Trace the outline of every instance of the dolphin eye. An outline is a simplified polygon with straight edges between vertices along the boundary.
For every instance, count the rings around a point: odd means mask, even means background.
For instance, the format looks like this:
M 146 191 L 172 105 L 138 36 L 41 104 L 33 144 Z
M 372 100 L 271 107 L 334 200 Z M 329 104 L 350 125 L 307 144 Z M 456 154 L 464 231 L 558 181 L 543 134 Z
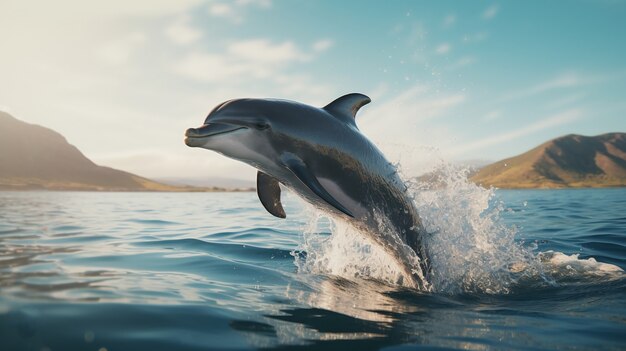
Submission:
M 258 122 L 255 124 L 255 128 L 259 130 L 264 130 L 269 128 L 269 124 L 265 122 Z

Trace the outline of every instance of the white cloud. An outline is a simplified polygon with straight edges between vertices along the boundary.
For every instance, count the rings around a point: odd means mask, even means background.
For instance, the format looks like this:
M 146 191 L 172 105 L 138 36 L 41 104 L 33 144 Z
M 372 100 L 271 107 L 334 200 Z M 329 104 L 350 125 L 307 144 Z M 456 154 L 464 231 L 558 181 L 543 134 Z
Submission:
M 227 56 L 207 53 L 193 52 L 186 56 L 183 60 L 176 64 L 175 71 L 188 78 L 195 80 L 207 82 L 225 82 L 237 77 L 244 78 L 253 77 L 260 77 L 267 75 L 263 69 L 246 63 L 231 61 Z
M 577 87 L 578 86 L 591 82 L 594 78 L 584 78 L 580 75 L 575 73 L 566 73 L 526 88 L 514 91 L 506 94 L 502 97 L 501 102 L 503 102 L 525 98 L 548 92 L 553 90 Z
M 267 8 L 271 7 L 273 1 L 269 0 L 236 0 L 235 2 L 236 4 L 241 6 L 254 5 L 261 8 Z
M 238 0 L 233 2 L 214 2 L 209 5 L 208 10 L 209 14 L 215 17 L 219 17 L 230 20 L 234 23 L 240 23 L 244 21 L 246 8 L 253 6 L 259 8 L 267 8 L 271 7 L 271 0 Z
M 174 70 L 185 77 L 204 82 L 219 82 L 223 84 L 238 83 L 250 79 L 270 79 L 279 83 L 273 76 L 278 76 L 278 72 L 282 71 L 286 65 L 311 59 L 310 55 L 302 51 L 293 43 L 289 41 L 274 43 L 265 39 L 255 39 L 234 42 L 227 45 L 226 49 L 218 53 L 193 51 L 188 54 L 179 62 L 175 65 Z
M 120 39 L 108 42 L 101 46 L 97 51 L 98 56 L 104 61 L 109 64 L 115 65 L 126 64 L 134 53 L 146 40 L 146 36 L 142 33 L 137 32 Z
M 322 52 L 327 50 L 331 48 L 334 44 L 333 40 L 327 39 L 323 39 L 316 41 L 313 45 L 313 50 L 316 52 Z
M 456 22 L 457 17 L 454 14 L 450 14 L 446 16 L 443 21 L 443 27 L 445 28 L 449 28 L 453 26 Z
M 517 129 L 512 131 L 499 134 L 468 143 L 457 148 L 451 153 L 456 154 L 464 154 L 494 146 L 503 144 L 515 139 L 522 137 L 544 130 L 568 123 L 577 119 L 582 115 L 581 111 L 576 109 L 572 109 L 544 118 L 539 121 L 522 128 Z
M 567 73 L 569 74 L 564 74 L 542 83 L 529 89 L 533 94 L 543 92 L 557 88 L 564 88 L 573 87 L 581 84 L 581 78 L 578 74 Z
M 452 71 L 468 66 L 473 64 L 478 61 L 473 57 L 469 56 L 464 56 L 466 57 L 462 57 L 453 63 L 446 67 L 447 70 Z
M 255 39 L 251 40 L 247 40 L 234 42 L 228 45 L 227 49 L 230 54 L 239 59 L 250 62 L 261 63 L 282 63 L 294 61 L 304 61 L 310 58 L 309 56 L 297 48 L 293 42 L 287 41 L 280 43 L 273 43 L 266 39 Z
M 442 54 L 446 54 L 451 51 L 452 46 L 448 43 L 443 43 L 439 45 L 438 45 L 436 49 L 436 53 L 442 55 Z
M 483 19 L 489 20 L 490 19 L 494 18 L 497 14 L 499 10 L 499 8 L 497 5 L 493 5 L 485 9 L 485 10 L 482 15 Z
M 378 115 L 392 115 L 409 122 L 421 121 L 439 116 L 443 114 L 451 108 L 463 102 L 466 97 L 462 94 L 436 94 L 431 87 L 424 85 L 415 85 L 409 89 L 367 111 L 363 118 L 364 122 L 370 125 L 382 122 L 369 116 Z
M 500 110 L 494 110 L 489 112 L 482 117 L 482 121 L 485 122 L 490 122 L 499 118 L 502 116 L 502 111 Z
M 219 82 L 221 87 L 241 87 L 262 84 L 264 95 L 273 92 L 287 98 L 297 99 L 305 96 L 309 103 L 314 102 L 325 104 L 333 92 L 333 88 L 326 83 L 317 81 L 307 74 L 297 73 L 289 73 L 289 68 L 314 59 L 317 52 L 305 52 L 291 41 L 275 42 L 265 39 L 254 39 L 230 43 L 218 53 L 212 52 L 191 52 L 175 65 L 174 70 L 183 77 L 210 84 Z M 323 46 L 330 45 L 324 42 Z
M 202 32 L 199 30 L 192 27 L 189 23 L 189 19 L 186 15 L 185 17 L 179 19 L 174 22 L 165 29 L 165 34 L 169 39 L 175 43 L 183 45 L 194 43 L 202 37 Z
M 212 15 L 220 17 L 228 17 L 232 16 L 234 12 L 233 8 L 230 4 L 224 3 L 214 3 L 209 6 L 209 13 Z
M 586 95 L 585 93 L 577 93 L 569 95 L 556 99 L 552 100 L 545 106 L 552 109 L 557 108 L 561 108 L 565 106 L 573 104 L 583 99 Z
M 465 34 L 462 39 L 462 40 L 465 44 L 469 44 L 478 43 L 483 41 L 488 37 L 488 33 L 486 32 L 476 32 L 478 33 L 469 34 Z
M 34 23 L 45 23 L 49 21 L 54 22 L 56 26 L 63 26 L 74 22 L 91 23 L 98 21 L 109 20 L 113 18 L 151 18 L 181 14 L 207 0 L 181 0 L 177 1 L 165 0 L 136 0 L 132 1 L 118 0 L 95 2 L 88 2 L 80 0 L 68 0 L 52 2 L 32 0 L 3 0 L 0 4 L 0 15 L 1 23 L 5 24 L 15 21 L 35 19 Z
M 334 91 L 333 87 L 327 84 L 320 82 L 306 74 L 275 74 L 272 79 L 279 87 L 278 89 L 282 96 L 293 98 L 300 96 L 307 97 L 307 103 L 319 106 L 323 106 L 332 101 L 328 99 L 328 93 Z

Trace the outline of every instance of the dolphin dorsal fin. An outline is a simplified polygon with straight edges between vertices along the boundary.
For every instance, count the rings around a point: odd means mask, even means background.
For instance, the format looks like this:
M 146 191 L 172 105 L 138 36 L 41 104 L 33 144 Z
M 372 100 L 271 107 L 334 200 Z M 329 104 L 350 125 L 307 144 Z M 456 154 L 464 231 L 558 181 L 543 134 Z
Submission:
M 342 96 L 322 108 L 334 116 L 350 124 L 355 125 L 354 119 L 359 109 L 365 105 L 371 102 L 371 99 L 366 95 L 358 93 L 350 93 Z

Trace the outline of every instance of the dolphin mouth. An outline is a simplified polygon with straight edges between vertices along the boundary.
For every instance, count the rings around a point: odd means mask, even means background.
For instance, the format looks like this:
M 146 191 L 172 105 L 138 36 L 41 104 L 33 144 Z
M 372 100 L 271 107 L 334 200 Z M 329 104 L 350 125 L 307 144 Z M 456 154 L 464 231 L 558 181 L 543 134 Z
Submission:
M 202 126 L 198 128 L 190 128 L 186 130 L 185 135 L 185 142 L 188 146 L 193 147 L 200 146 L 204 144 L 207 138 L 215 136 L 234 132 L 241 129 L 245 129 L 248 127 L 241 126 L 218 123 L 210 123 Z

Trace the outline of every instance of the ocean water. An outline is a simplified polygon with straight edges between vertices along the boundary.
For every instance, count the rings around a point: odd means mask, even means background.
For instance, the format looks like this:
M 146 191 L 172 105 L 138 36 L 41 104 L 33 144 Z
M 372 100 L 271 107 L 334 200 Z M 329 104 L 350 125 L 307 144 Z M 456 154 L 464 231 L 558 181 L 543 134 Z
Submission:
M 345 225 L 324 217 L 289 194 L 286 200 L 286 221 L 267 214 L 253 193 L 99 193 L 77 192 L 0 192 L 0 350 L 316 350 L 513 349 L 530 350 L 589 349 L 626 350 L 626 189 L 492 191 L 454 180 L 443 189 L 428 189 L 416 183 L 411 188 L 429 234 L 426 241 L 433 255 L 433 275 L 431 291 L 416 291 L 393 284 L 398 273 L 383 252 Z

